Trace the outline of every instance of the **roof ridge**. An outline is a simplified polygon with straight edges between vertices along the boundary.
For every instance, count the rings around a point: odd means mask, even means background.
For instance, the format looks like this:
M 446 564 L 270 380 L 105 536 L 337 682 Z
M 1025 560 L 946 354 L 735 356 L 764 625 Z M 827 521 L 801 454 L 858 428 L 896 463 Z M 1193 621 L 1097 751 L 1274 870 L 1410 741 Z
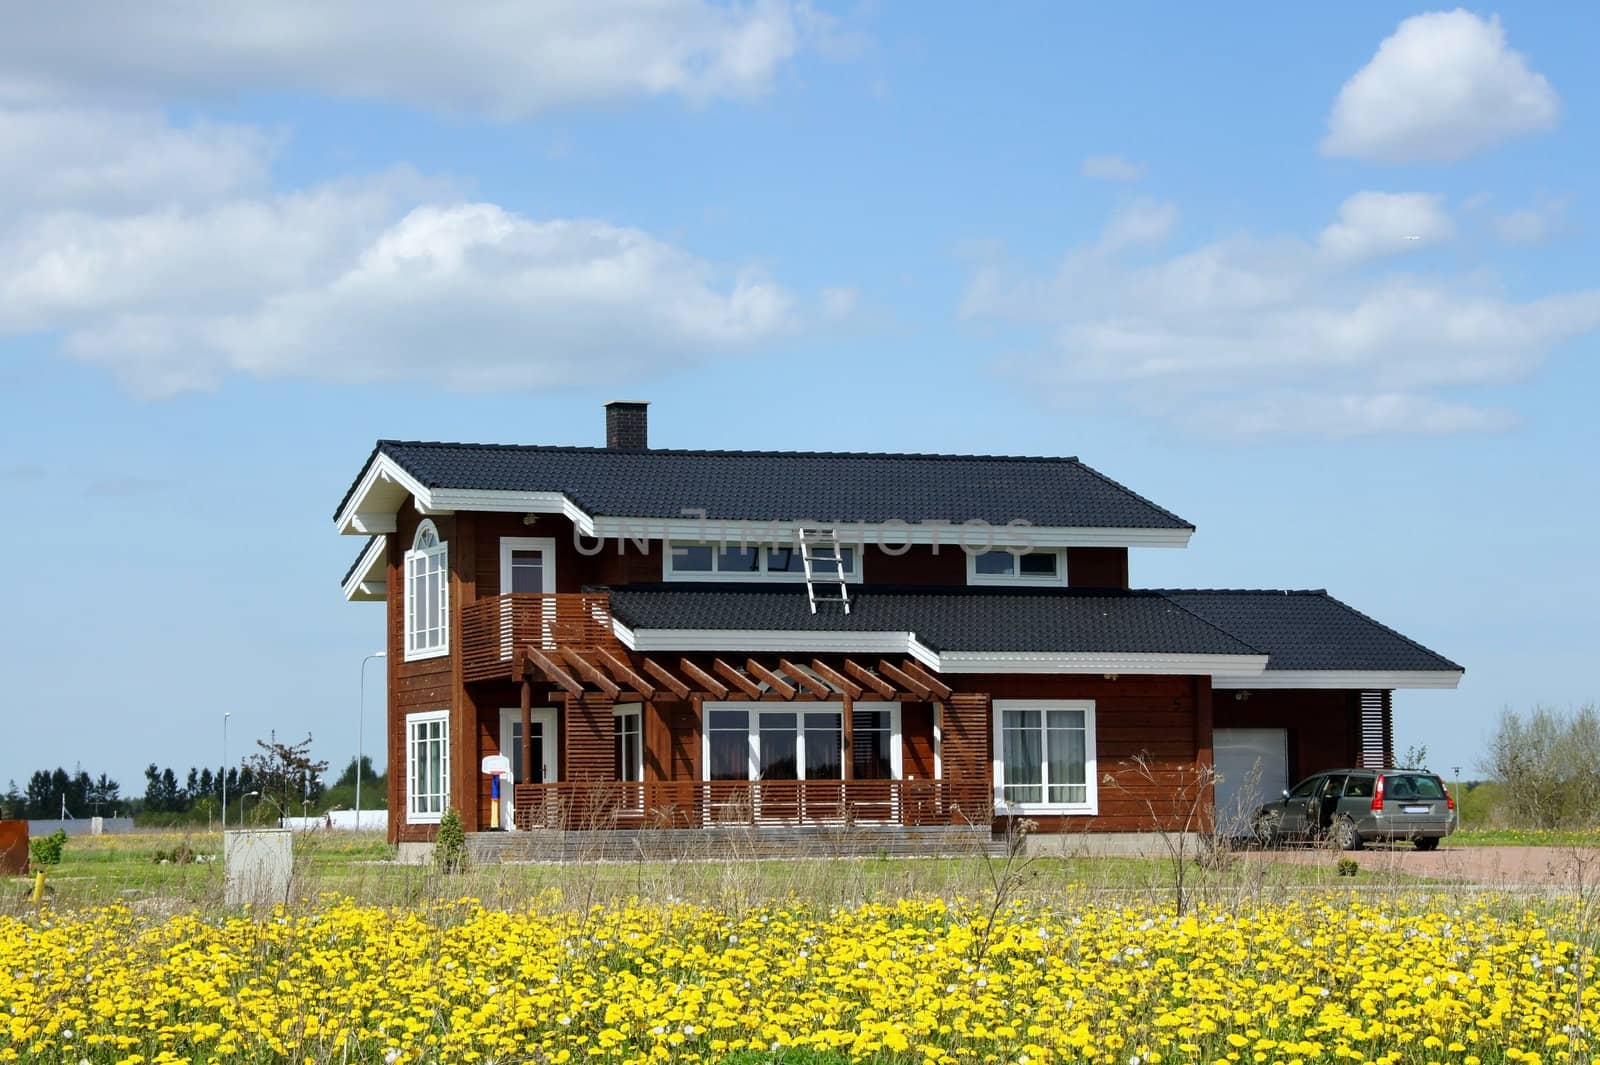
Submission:
M 1101 479 L 1173 517 L 1177 517 L 1088 466 L 1075 456 L 971 454 L 927 452 L 861 451 L 826 451 L 814 450 L 671 448 L 620 449 L 596 445 L 565 445 L 523 444 L 385 439 L 377 440 L 377 446 L 454 448 L 478 450 L 498 450 L 584 454 L 611 454 L 641 456 L 767 457 L 793 457 L 1002 462 L 1035 463 L 1068 463 L 1082 467 Z
M 1250 648 L 1258 654 L 1265 655 L 1270 658 L 1270 651 L 1260 647 L 1236 633 L 1232 632 L 1207 618 L 1203 617 L 1165 593 L 1160 593 L 1163 599 L 1177 609 L 1212 629 L 1228 637 L 1243 646 Z

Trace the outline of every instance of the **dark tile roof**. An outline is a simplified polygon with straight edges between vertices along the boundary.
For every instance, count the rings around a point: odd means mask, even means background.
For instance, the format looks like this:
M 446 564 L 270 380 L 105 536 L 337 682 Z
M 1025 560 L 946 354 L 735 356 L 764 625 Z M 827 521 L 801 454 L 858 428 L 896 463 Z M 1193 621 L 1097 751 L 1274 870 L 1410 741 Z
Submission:
M 1268 670 L 1410 671 L 1458 671 L 1462 668 L 1320 591 L 1121 591 L 966 588 L 952 589 L 852 587 L 852 613 L 827 605 L 814 615 L 807 610 L 803 584 L 742 586 L 671 583 L 611 588 L 613 615 L 632 629 L 669 629 L 872 632 L 909 630 L 934 651 L 1004 651 L 1199 654 L 1269 654 Z
M 1153 592 L 1008 589 L 851 588 L 852 608 L 848 616 L 835 604 L 824 604 L 815 615 L 808 611 L 804 585 L 743 586 L 674 583 L 611 589 L 612 614 L 629 628 L 731 630 L 745 629 L 808 632 L 914 632 L 921 643 L 936 651 L 1162 653 L 1257 655 L 1260 651 Z
M 1199 616 L 1270 653 L 1268 670 L 1461 671 L 1462 667 L 1321 591 L 1227 590 L 1168 590 L 1162 594 Z
M 855 522 L 985 521 L 998 526 L 1015 520 L 1050 527 L 1189 529 L 1192 525 L 1073 458 L 1046 458 L 850 453 L 642 450 L 385 441 L 376 446 L 429 488 L 562 492 L 592 516 L 677 518 L 688 508 L 703 508 L 711 520 Z M 342 510 L 354 490 L 354 484 L 338 508 Z
M 367 552 L 379 537 L 370 535 L 364 542 L 339 583 L 341 587 L 347 584 L 356 571 Z

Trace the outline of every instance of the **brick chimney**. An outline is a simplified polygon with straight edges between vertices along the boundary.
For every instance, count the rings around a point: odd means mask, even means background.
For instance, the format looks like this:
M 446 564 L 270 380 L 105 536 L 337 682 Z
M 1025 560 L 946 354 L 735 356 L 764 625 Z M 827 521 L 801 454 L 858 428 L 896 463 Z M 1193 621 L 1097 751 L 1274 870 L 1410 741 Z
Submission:
M 606 416 L 606 445 L 607 449 L 630 450 L 648 450 L 648 403 L 637 401 L 612 401 L 605 404 Z

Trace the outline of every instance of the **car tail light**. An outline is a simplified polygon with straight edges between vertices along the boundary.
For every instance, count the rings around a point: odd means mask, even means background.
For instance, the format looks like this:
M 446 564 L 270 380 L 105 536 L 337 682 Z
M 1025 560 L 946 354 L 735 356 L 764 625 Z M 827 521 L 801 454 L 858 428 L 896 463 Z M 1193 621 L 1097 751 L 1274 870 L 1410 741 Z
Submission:
M 1371 810 L 1382 813 L 1384 803 L 1384 777 L 1380 775 L 1376 778 L 1373 795 L 1371 802 Z
M 1453 811 L 1456 809 L 1456 802 L 1448 789 L 1441 783 L 1441 789 L 1444 794 L 1448 810 Z

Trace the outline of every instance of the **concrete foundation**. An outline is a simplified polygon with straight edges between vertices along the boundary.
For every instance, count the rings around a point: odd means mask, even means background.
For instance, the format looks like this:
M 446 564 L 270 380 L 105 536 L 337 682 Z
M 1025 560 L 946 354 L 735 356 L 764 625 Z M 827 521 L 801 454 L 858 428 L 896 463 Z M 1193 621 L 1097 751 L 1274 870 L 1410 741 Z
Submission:
M 267 907 L 288 901 L 293 868 L 291 832 L 283 829 L 249 829 L 224 832 L 225 903 L 231 906 L 244 905 Z
M 433 842 L 401 842 L 397 844 L 396 863 L 406 865 L 428 865 L 433 862 L 434 846 Z
M 1168 857 L 1170 852 L 1160 833 L 1150 832 L 1127 833 L 1071 833 L 1035 834 L 1025 837 L 1023 853 L 1027 855 L 1071 858 L 1078 857 L 1128 857 L 1161 858 Z M 1201 854 L 1202 837 L 1195 833 L 1188 833 L 1183 845 L 1187 854 Z M 1176 846 L 1184 834 L 1173 833 L 1171 839 Z

